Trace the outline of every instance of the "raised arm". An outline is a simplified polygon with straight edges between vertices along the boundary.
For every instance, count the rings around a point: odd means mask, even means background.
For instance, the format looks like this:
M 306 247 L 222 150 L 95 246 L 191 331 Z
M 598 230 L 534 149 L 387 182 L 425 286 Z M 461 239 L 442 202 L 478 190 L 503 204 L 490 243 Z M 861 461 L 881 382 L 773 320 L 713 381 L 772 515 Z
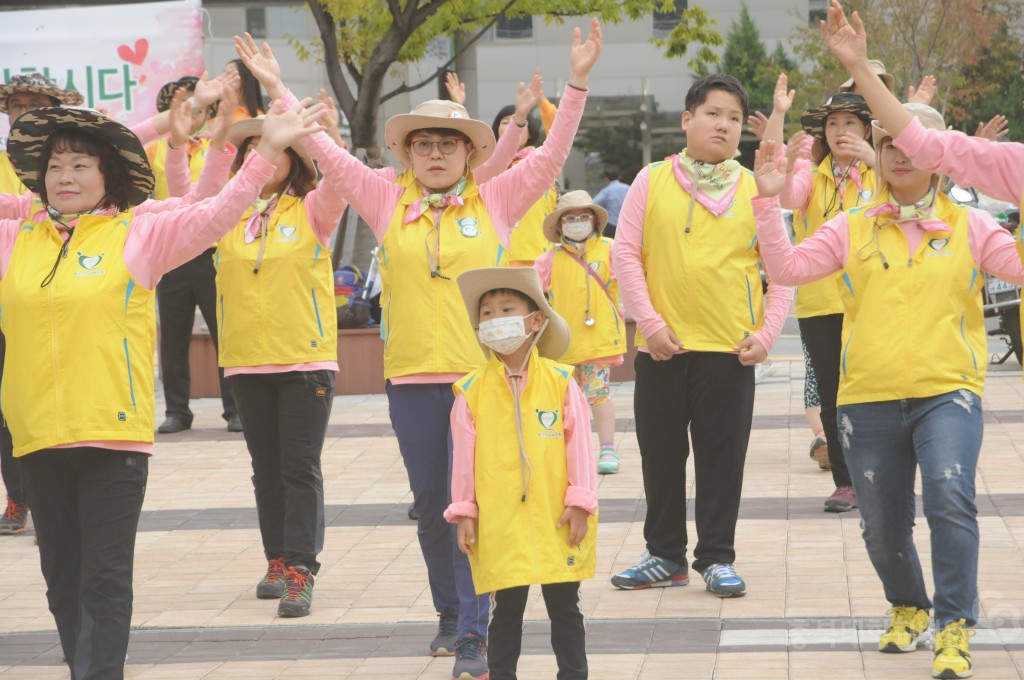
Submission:
M 785 119 L 787 114 L 791 107 L 795 94 L 795 90 L 788 90 L 788 76 L 784 73 L 780 73 L 777 80 L 773 96 L 773 110 L 767 121 L 762 139 L 774 141 L 780 148 L 783 144 Z
M 483 163 L 473 170 L 477 184 L 483 184 L 507 169 L 518 151 L 523 129 L 527 127 L 529 114 L 543 96 L 543 80 L 537 68 L 528 88 L 520 82 L 516 98 L 515 111 L 512 118 L 513 124 L 507 125 L 496 146 L 493 154 Z M 461 84 L 463 95 L 466 86 Z

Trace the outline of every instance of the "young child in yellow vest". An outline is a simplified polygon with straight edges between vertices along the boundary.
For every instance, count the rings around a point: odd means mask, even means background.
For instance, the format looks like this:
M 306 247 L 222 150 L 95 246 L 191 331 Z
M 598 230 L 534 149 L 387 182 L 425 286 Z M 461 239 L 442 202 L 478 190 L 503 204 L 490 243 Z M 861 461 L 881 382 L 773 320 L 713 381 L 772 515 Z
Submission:
M 703 576 L 707 590 L 722 598 L 745 595 L 747 585 L 735 572 L 735 532 L 754 401 L 754 366 L 765 360 L 786 319 L 792 299 L 792 291 L 769 282 L 766 293 L 762 289 L 755 225 L 750 200 L 757 193 L 752 175 L 734 160 L 748 108 L 748 95 L 740 82 L 732 76 L 717 74 L 697 80 L 686 95 L 682 126 L 687 135 L 687 149 L 642 169 L 630 187 L 621 210 L 612 252 L 625 306 L 638 325 L 634 409 L 648 509 L 644 529 L 648 556 L 611 578 L 614 586 L 625 589 L 687 585 L 686 465 L 691 437 L 695 462 L 695 517 L 698 540 L 693 551 L 693 568 Z
M 560 360 L 576 366 L 575 376 L 592 410 L 600 444 L 597 469 L 600 474 L 613 474 L 619 472 L 619 458 L 615 448 L 615 409 L 610 397 L 609 379 L 612 367 L 622 364 L 626 345 L 623 316 L 620 308 L 618 288 L 612 265 L 611 250 L 612 240 L 601 236 L 608 221 L 608 211 L 595 203 L 587 192 L 579 190 L 566 193 L 560 198 L 555 210 L 544 219 L 543 228 L 546 240 L 560 244 L 545 253 L 534 263 L 552 307 L 567 320 L 571 333 L 569 348 Z
M 569 327 L 546 301 L 537 272 L 531 268 L 495 268 L 466 271 L 457 280 L 472 325 L 489 361 L 453 385 L 456 400 L 450 417 L 454 447 L 450 505 L 443 515 L 457 526 L 458 548 L 468 556 L 477 594 L 491 593 L 491 616 L 488 631 L 489 680 L 514 680 L 520 652 L 523 616 L 530 585 L 540 583 L 554 633 L 552 640 L 561 680 L 587 678 L 584 622 L 579 599 L 580 580 L 594 576 L 597 517 L 596 477 L 586 400 L 572 377 L 573 367 L 556 362 L 569 345 Z

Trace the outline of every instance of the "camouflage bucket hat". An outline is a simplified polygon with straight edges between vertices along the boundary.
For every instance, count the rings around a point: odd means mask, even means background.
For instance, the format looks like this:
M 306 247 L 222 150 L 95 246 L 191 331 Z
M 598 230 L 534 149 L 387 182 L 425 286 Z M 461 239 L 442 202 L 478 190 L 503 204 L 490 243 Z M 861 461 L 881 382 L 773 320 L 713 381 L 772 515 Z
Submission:
M 40 194 L 43 180 L 40 165 L 43 147 L 50 136 L 57 131 L 71 129 L 80 130 L 114 147 L 125 164 L 133 190 L 129 199 L 132 205 L 138 205 L 149 198 L 155 183 L 153 172 L 141 141 L 129 128 L 95 111 L 60 107 L 47 107 L 26 112 L 15 121 L 10 133 L 7 149 L 10 160 L 19 179 L 34 193 Z
M 19 93 L 39 93 L 57 99 L 63 106 L 77 106 L 82 104 L 84 100 L 81 94 L 74 90 L 68 90 L 60 89 L 54 80 L 40 73 L 14 75 L 9 82 L 0 86 L 0 112 L 8 113 L 7 100 L 11 95 Z
M 163 112 L 169 110 L 175 91 L 179 88 L 183 88 L 191 92 L 195 91 L 198 78 L 194 76 L 185 76 L 177 80 L 169 82 L 162 86 L 156 101 L 156 107 L 158 112 Z M 210 107 L 209 117 L 214 117 L 217 112 L 219 102 L 215 102 Z
M 801 115 L 800 124 L 806 133 L 818 139 L 824 138 L 824 125 L 828 116 L 834 113 L 845 112 L 856 115 L 867 125 L 871 125 L 872 115 L 870 109 L 862 96 L 858 94 L 849 92 L 842 92 L 832 96 L 824 105 L 806 111 Z

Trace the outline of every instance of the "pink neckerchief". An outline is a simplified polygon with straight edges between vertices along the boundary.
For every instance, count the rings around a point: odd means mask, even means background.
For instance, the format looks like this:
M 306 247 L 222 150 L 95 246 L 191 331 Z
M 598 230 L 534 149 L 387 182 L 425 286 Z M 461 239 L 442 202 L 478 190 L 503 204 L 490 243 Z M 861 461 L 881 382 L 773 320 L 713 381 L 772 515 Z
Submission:
M 877 204 L 864 212 L 867 217 L 876 217 L 882 215 L 888 215 L 892 217 L 891 223 L 916 222 L 921 230 L 927 232 L 937 232 L 950 231 L 950 227 L 944 222 L 935 217 L 935 207 L 934 190 L 923 199 L 912 205 L 904 206 L 890 201 Z
M 855 161 L 850 164 L 845 170 L 833 158 L 832 163 L 832 171 L 835 184 L 842 190 L 842 184 L 845 178 L 854 182 L 857 187 L 858 193 L 863 191 L 862 181 L 859 166 L 859 162 Z
M 252 211 L 247 222 L 244 233 L 244 242 L 248 244 L 252 243 L 259 238 L 266 228 L 268 223 L 270 215 L 276 208 L 279 196 L 275 192 L 270 198 L 266 199 L 258 198 L 253 202 Z
M 682 154 L 677 154 L 673 156 L 673 172 L 679 184 L 687 193 L 716 217 L 725 213 L 732 204 L 736 192 L 738 188 L 741 172 L 737 163 L 735 168 L 731 167 L 730 161 L 726 161 L 715 166 L 711 174 L 720 176 L 726 184 L 732 183 L 717 197 L 713 197 L 701 189 L 700 181 L 698 181 L 697 190 L 693 189 L 693 178 L 683 165 L 681 158 Z
M 431 208 L 442 210 L 451 205 L 464 206 L 465 203 L 461 195 L 467 183 L 466 177 L 462 177 L 459 182 L 444 193 L 432 193 L 424 187 L 422 197 L 415 200 L 409 205 L 403 224 L 408 224 L 418 219 Z

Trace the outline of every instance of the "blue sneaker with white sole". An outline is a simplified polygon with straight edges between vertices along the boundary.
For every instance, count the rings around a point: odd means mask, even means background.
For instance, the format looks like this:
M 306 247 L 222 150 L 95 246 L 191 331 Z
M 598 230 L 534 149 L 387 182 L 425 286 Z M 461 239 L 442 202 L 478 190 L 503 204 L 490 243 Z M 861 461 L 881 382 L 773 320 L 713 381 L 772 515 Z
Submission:
M 736 572 L 732 564 L 712 564 L 704 570 L 702 574 L 707 590 L 722 598 L 743 596 L 746 592 L 746 586 L 744 581 Z
M 639 563 L 612 577 L 610 582 L 616 587 L 622 589 L 643 589 L 658 587 L 685 586 L 689 583 L 689 579 L 687 567 L 663 558 L 646 555 Z

